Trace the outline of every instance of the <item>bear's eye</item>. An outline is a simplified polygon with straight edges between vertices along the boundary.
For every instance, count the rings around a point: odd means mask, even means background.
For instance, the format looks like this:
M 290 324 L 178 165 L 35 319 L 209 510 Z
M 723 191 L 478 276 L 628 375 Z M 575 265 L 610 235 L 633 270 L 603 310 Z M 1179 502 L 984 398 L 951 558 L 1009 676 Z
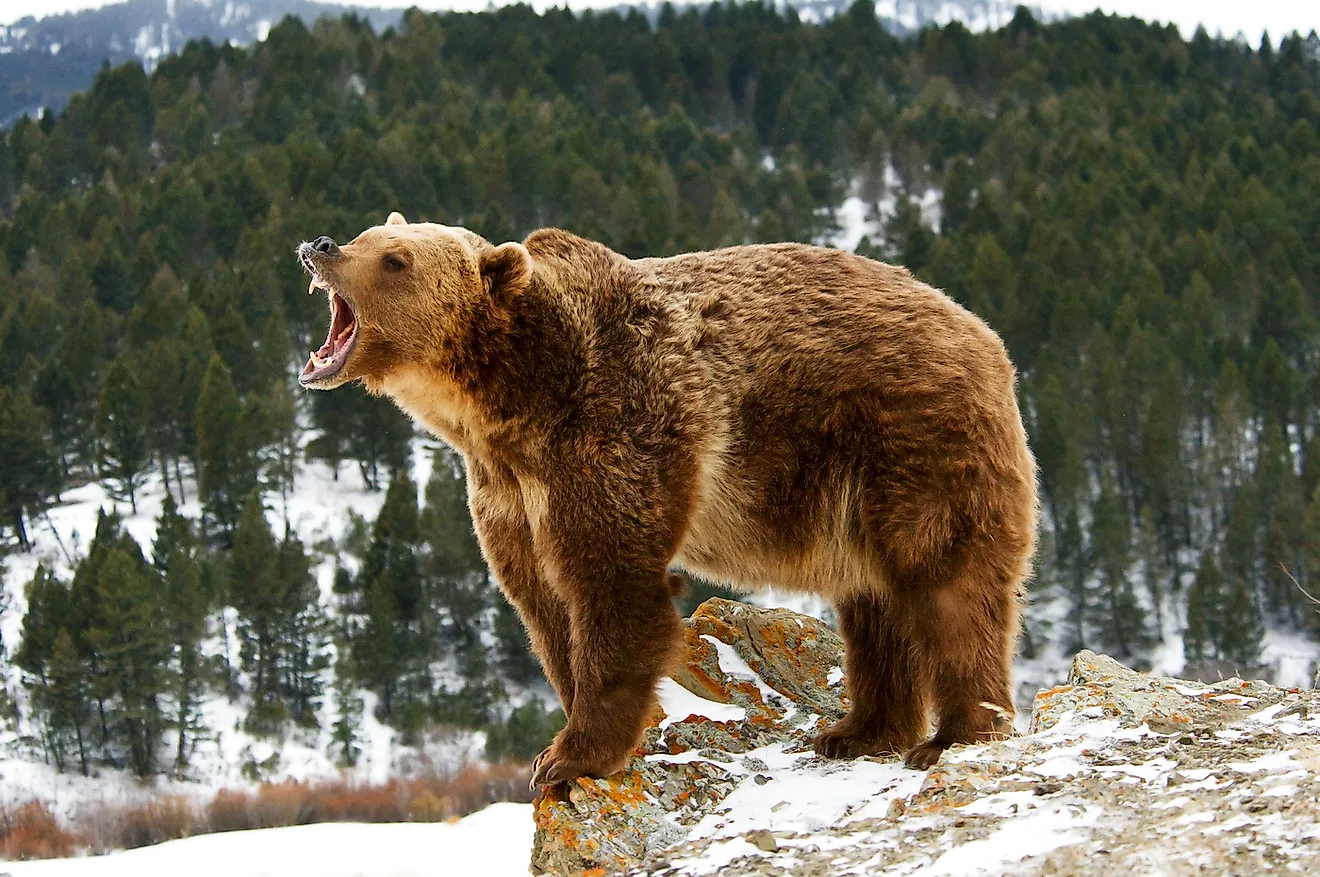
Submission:
M 392 272 L 398 272 L 404 270 L 407 266 L 406 261 L 400 256 L 393 254 L 388 254 L 383 257 L 383 264 L 386 270 Z

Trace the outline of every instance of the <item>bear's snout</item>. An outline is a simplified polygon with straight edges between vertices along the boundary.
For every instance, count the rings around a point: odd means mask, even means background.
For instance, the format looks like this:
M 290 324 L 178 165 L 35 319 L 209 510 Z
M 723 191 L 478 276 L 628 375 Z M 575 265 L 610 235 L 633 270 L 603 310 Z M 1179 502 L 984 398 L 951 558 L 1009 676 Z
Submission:
M 341 255 L 340 247 L 328 236 L 321 236 L 311 243 L 311 248 L 319 254 L 335 257 Z

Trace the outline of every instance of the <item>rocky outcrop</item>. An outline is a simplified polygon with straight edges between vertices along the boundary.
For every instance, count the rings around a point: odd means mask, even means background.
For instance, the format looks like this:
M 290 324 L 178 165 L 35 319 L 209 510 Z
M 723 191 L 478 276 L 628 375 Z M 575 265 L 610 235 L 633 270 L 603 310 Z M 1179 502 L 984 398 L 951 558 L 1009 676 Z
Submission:
M 1320 871 L 1320 699 L 1314 693 L 1231 679 L 1212 685 L 1146 676 L 1090 651 L 1077 655 L 1066 684 L 1038 693 L 1028 734 L 993 744 L 954 748 L 928 773 L 905 769 L 895 758 L 831 762 L 813 755 L 809 741 L 818 727 L 842 714 L 841 642 L 825 624 L 793 613 L 713 599 L 686 622 L 687 663 L 660 687 L 661 709 L 627 770 L 602 780 L 582 780 L 545 792 L 536 802 L 537 831 L 531 870 L 548 874 L 815 874 L 858 873 L 1105 875 L 1121 870 L 1174 874 Z
M 644 862 L 684 840 L 695 826 L 719 810 L 723 801 L 762 764 L 749 752 L 765 750 L 808 752 L 812 732 L 821 721 L 834 721 L 842 715 L 842 641 L 830 628 L 815 619 L 784 610 L 765 610 L 732 601 L 713 599 L 703 603 L 684 624 L 685 659 L 672 678 L 661 682 L 659 708 L 645 739 L 624 771 L 601 780 L 582 779 L 545 790 L 535 803 L 536 834 L 532 859 L 532 872 L 560 875 L 615 871 Z

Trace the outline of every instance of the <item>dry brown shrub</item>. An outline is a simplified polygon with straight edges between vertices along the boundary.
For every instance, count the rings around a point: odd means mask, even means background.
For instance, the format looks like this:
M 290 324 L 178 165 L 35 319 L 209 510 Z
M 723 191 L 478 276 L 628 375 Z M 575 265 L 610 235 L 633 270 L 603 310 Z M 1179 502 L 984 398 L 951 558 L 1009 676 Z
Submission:
M 14 808 L 0 807 L 0 853 L 7 860 L 22 860 L 67 857 L 83 844 L 79 837 L 65 830 L 44 802 L 30 801 Z
M 221 789 L 206 807 L 204 814 L 207 830 L 211 832 L 242 830 L 252 827 L 249 812 L 250 796 L 246 791 L 227 789 Z
M 197 817 L 195 807 L 189 799 L 179 796 L 169 796 L 121 810 L 119 821 L 119 837 L 115 847 L 126 850 L 190 836 L 195 832 Z

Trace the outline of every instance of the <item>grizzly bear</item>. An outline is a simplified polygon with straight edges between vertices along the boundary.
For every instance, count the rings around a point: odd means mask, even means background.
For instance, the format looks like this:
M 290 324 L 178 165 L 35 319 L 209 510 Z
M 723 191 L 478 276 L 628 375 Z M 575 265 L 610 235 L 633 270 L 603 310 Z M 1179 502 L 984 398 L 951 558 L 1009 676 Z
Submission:
M 671 596 L 671 568 L 743 589 L 776 588 L 822 595 L 833 603 L 843 639 L 850 712 L 815 738 L 816 752 L 831 758 L 905 752 L 908 765 L 926 769 L 951 745 L 995 738 L 1009 731 L 1020 590 L 1033 554 L 1037 519 L 1035 470 L 1015 396 L 1016 374 L 1000 338 L 980 319 L 904 269 L 840 251 L 792 243 L 735 247 L 670 257 L 633 259 L 560 229 L 543 229 L 498 247 L 466 229 L 406 221 L 396 213 L 341 247 L 326 237 L 299 246 L 300 260 L 330 301 L 330 334 L 300 374 L 303 386 L 327 390 L 355 380 L 394 402 L 464 456 L 470 508 L 484 556 L 522 620 L 568 721 L 534 765 L 533 786 L 616 772 L 635 748 L 653 710 L 655 685 L 679 650 L 681 625 Z

